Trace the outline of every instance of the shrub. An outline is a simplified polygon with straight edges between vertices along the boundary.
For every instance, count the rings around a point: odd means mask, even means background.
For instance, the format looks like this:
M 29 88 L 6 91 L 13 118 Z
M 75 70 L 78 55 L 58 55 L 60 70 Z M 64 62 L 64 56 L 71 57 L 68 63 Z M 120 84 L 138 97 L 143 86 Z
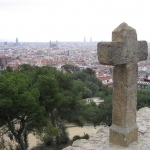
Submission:
M 89 135 L 84 133 L 84 135 L 82 136 L 76 135 L 73 137 L 73 141 L 81 139 L 89 139 Z

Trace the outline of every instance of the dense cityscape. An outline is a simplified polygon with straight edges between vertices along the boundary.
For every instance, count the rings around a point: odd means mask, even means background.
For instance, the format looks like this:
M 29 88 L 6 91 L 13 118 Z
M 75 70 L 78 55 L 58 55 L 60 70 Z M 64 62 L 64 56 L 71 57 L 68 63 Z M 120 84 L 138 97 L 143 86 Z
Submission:
M 1 42 L 0 45 L 0 70 L 4 70 L 8 66 L 10 66 L 13 70 L 17 70 L 19 65 L 25 64 L 29 64 L 32 66 L 48 66 L 55 67 L 59 70 L 61 70 L 63 65 L 68 64 L 76 66 L 78 66 L 81 70 L 86 68 L 90 68 L 94 70 L 95 70 L 97 77 L 101 80 L 103 84 L 108 86 L 112 86 L 112 70 L 113 66 L 103 65 L 99 64 L 97 56 L 97 43 L 99 42 L 92 42 L 92 38 L 90 38 L 90 42 L 86 42 L 86 41 L 85 37 L 83 42 L 61 42 L 57 41 L 43 42 L 19 42 L 17 37 L 15 42 Z M 148 59 L 145 61 L 138 62 L 139 83 L 141 87 L 143 84 L 143 78 L 147 77 L 147 79 L 150 74 L 150 55 L 148 55 Z M 149 51 L 150 53 L 150 45 L 148 42 Z

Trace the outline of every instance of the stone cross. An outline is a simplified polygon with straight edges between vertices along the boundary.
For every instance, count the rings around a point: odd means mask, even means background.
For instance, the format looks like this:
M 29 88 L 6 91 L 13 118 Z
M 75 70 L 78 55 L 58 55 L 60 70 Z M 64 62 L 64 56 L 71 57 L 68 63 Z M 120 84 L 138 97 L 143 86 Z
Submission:
M 112 107 L 113 105 L 112 112 L 112 124 L 110 128 L 110 131 L 109 142 L 115 144 L 125 147 L 127 147 L 131 142 L 136 141 L 137 141 L 138 137 L 138 128 L 136 123 L 137 99 L 137 83 L 138 61 L 142 61 L 147 59 L 148 51 L 147 41 L 137 41 L 137 37 L 136 30 L 129 26 L 125 23 L 121 23 L 112 33 L 112 42 L 102 42 L 98 43 L 98 49 L 97 47 L 98 55 L 98 59 L 101 64 L 108 65 L 112 65 L 114 66 L 113 73 L 113 96 Z

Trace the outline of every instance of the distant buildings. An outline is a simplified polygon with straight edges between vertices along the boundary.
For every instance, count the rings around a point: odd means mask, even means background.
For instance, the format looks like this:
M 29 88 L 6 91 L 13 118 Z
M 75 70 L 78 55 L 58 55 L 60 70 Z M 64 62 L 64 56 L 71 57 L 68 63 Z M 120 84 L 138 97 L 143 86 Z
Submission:
M 7 45 L 7 41 L 3 43 L 5 44 L 3 45 Z
M 90 42 L 92 42 L 92 37 L 90 37 Z
M 75 52 L 73 51 L 75 50 L 68 50 L 68 56 L 73 56 Z
M 108 75 L 104 74 L 100 76 L 98 76 L 98 78 L 102 83 L 104 86 L 111 87 L 113 86 L 113 79 L 112 75 Z
M 138 89 L 141 89 L 139 90 L 143 89 L 150 90 L 150 75 L 149 77 L 145 78 L 147 77 L 143 78 L 140 78 L 139 82 L 138 80 L 138 86 L 137 84 Z
M 81 70 L 86 68 L 90 68 L 94 70 L 95 70 L 97 77 L 102 81 L 103 85 L 111 87 L 113 83 L 112 75 L 113 71 L 113 67 L 111 66 L 103 65 L 99 64 L 97 57 L 97 42 L 61 42 L 55 41 L 54 42 L 50 41 L 50 43 L 44 42 L 33 42 L 19 43 L 17 37 L 15 42 L 16 43 L 8 42 L 6 46 L 2 41 L 0 44 L 0 70 L 4 69 L 8 66 L 12 67 L 13 71 L 17 69 L 19 65 L 24 64 L 29 64 L 32 66 L 50 66 L 55 67 L 60 69 L 62 65 L 67 64 L 78 66 Z M 143 61 L 138 63 L 138 77 L 140 78 L 139 82 L 138 83 L 138 88 L 145 89 L 149 89 L 150 91 L 149 85 L 150 87 L 150 82 L 143 80 L 140 79 L 144 78 L 146 78 L 150 76 L 150 60 L 146 60 L 148 61 Z M 92 37 L 90 37 L 90 41 L 92 41 Z M 86 41 L 86 37 L 84 37 L 84 40 Z M 18 46 L 14 46 L 17 44 L 18 43 Z
M 0 56 L 0 70 L 1 70 L 5 69 L 8 63 L 11 62 L 11 57 L 7 56 Z
M 18 45 L 18 38 L 16 38 L 16 45 Z
M 88 42 L 86 40 L 86 37 L 84 37 L 84 42 Z M 90 37 L 90 42 L 92 42 L 92 37 Z
M 84 37 L 84 42 L 86 42 L 86 37 Z
M 50 41 L 50 48 L 58 48 L 58 41 L 54 42 Z

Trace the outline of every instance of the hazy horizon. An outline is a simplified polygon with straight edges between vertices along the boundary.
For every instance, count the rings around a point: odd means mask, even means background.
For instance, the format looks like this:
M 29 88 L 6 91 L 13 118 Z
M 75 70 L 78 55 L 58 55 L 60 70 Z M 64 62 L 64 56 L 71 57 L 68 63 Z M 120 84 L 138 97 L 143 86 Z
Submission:
M 50 40 L 55 41 L 62 41 L 75 42 L 73 41 L 83 42 L 85 36 L 88 43 L 91 36 L 93 41 L 111 41 L 111 33 L 117 26 L 123 22 L 125 22 L 130 26 L 137 30 L 138 40 L 143 40 L 150 41 L 150 37 L 148 33 L 150 27 L 150 23 L 149 19 L 150 13 L 149 7 L 150 1 L 146 0 L 142 1 L 142 0 L 104 0 L 0 0 L 0 17 L 1 21 L 0 28 L 0 41 L 4 39 L 10 41 L 15 42 L 16 38 L 18 38 L 19 42 L 49 42 Z

